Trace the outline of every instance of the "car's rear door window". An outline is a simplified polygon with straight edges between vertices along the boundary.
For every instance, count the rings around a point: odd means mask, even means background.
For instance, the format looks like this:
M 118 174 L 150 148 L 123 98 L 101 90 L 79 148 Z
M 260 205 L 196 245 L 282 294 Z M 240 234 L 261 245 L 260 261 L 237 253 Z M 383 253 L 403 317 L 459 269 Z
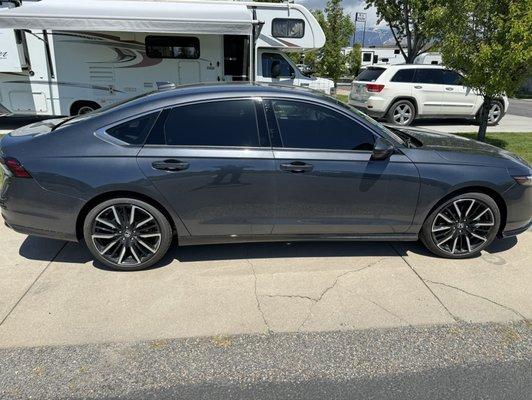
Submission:
M 242 147 L 259 147 L 260 144 L 254 100 L 244 99 L 242 100 L 231 100 L 206 102 L 180 106 L 171 109 L 164 125 L 165 140 L 167 145 L 182 146 L 219 146 Z
M 442 69 L 420 68 L 415 70 L 414 81 L 416 83 L 439 84 L 443 84 L 443 80 Z
M 288 148 L 363 151 L 369 151 L 373 149 L 374 137 L 372 133 L 364 127 L 346 116 L 326 107 L 306 102 L 286 100 L 272 100 L 271 104 L 276 118 L 283 147 Z
M 414 74 L 415 69 L 411 68 L 407 68 L 409 69 L 404 69 L 398 70 L 392 78 L 391 81 L 394 82 L 410 83 L 413 82 Z
M 380 75 L 386 70 L 383 68 L 370 67 L 368 68 L 363 70 L 355 79 L 357 81 L 372 82 L 376 80 L 380 77 Z

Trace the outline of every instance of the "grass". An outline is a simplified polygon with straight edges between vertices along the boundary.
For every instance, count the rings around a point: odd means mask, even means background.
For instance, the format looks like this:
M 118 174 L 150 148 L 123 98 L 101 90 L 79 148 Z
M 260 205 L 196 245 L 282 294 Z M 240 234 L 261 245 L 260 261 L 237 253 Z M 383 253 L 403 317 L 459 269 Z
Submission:
M 336 98 L 340 101 L 346 103 L 348 103 L 348 95 L 346 94 L 336 94 Z
M 532 133 L 523 133 L 507 132 L 505 133 L 487 133 L 486 138 L 486 142 L 500 148 L 507 150 L 520 156 L 532 164 Z M 476 139 L 478 133 L 457 133 L 457 135 L 473 139 Z

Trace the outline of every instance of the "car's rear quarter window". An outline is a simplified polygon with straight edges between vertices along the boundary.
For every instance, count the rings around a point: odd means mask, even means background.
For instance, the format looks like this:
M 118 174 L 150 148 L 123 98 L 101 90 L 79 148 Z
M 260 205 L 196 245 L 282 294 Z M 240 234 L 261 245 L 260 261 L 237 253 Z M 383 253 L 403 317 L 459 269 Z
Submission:
M 398 82 L 409 83 L 413 82 L 414 75 L 415 69 L 411 68 L 407 68 L 409 69 L 404 69 L 398 70 L 392 78 L 391 81 L 394 82 Z
M 107 129 L 105 133 L 123 142 L 133 145 L 142 145 L 146 140 L 146 138 L 151 129 L 154 124 L 159 112 L 155 112 L 128 121 Z

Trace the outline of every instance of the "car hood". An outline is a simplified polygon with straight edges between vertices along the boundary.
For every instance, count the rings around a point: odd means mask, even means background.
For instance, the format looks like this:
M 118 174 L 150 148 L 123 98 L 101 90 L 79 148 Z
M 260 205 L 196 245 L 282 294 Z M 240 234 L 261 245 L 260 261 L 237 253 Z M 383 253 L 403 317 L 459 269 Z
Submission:
M 436 151 L 441 157 L 451 162 L 458 163 L 469 163 L 482 164 L 486 163 L 493 164 L 493 160 L 497 159 L 501 161 L 508 160 L 529 166 L 525 160 L 518 156 L 508 151 L 492 145 L 453 134 L 445 133 L 424 129 L 407 127 L 403 128 L 399 128 L 396 126 L 388 126 L 393 130 L 405 133 L 413 138 L 421 144 L 420 149 Z

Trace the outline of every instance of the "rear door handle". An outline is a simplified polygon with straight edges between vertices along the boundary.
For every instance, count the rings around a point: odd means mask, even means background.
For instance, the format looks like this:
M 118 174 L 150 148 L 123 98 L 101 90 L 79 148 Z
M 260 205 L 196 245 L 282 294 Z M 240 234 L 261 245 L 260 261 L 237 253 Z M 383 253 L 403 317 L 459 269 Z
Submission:
M 166 159 L 168 160 L 161 161 L 157 161 L 152 163 L 152 167 L 155 169 L 159 170 L 172 171 L 180 171 L 185 170 L 189 168 L 189 163 L 174 159 Z
M 414 86 L 415 89 L 422 89 L 422 86 L 418 85 Z
M 283 171 L 295 173 L 302 173 L 312 171 L 313 167 L 313 165 L 312 164 L 308 164 L 304 162 L 298 161 L 294 161 L 290 163 L 284 163 L 280 165 L 280 169 Z
M 449 91 L 453 91 L 455 89 L 451 87 L 446 87 L 445 90 Z

